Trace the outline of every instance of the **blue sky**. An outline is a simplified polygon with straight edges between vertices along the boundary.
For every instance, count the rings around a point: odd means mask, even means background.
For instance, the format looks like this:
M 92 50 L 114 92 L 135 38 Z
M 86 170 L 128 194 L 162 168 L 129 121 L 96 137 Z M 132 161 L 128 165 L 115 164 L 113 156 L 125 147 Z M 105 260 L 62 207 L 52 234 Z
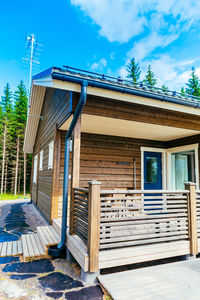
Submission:
M 34 33 L 40 43 L 44 45 L 40 54 L 40 70 L 34 70 L 33 74 L 53 66 L 67 65 L 116 76 L 126 76 L 126 64 L 133 56 L 142 68 L 141 81 L 146 73 L 147 66 L 151 64 L 158 80 L 158 85 L 165 83 L 170 89 L 179 90 L 187 81 L 192 66 L 196 67 L 197 74 L 200 75 L 200 19 L 199 15 L 200 7 L 200 1 L 186 0 L 78 0 L 62 0 L 58 1 L 52 0 L 37 0 L 31 1 L 19 0 L 1 1 L 0 20 L 0 94 L 2 95 L 3 88 L 8 81 L 13 91 L 21 78 L 28 85 L 28 67 L 22 63 L 22 58 L 26 57 L 25 40 L 26 33 Z

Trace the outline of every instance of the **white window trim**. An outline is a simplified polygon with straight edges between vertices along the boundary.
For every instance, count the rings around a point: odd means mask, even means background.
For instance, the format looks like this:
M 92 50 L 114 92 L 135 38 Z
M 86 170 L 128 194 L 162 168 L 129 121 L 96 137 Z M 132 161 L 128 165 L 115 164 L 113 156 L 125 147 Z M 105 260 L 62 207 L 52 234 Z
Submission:
M 177 147 L 169 148 L 168 149 L 158 148 L 141 147 L 141 189 L 144 190 L 144 153 L 145 151 L 152 152 L 157 152 L 162 153 L 162 182 L 163 188 L 161 189 L 171 189 L 172 185 L 171 180 L 171 154 L 173 153 L 185 151 L 189 151 L 194 150 L 195 152 L 195 166 L 196 186 L 197 191 L 199 188 L 199 161 L 198 152 L 199 144 L 197 143 L 198 144 L 194 144 Z
M 43 157 L 44 151 L 42 150 L 40 151 L 39 162 L 39 171 L 42 171 L 43 169 Z
M 33 183 L 36 184 L 37 182 L 37 173 L 38 159 L 38 154 L 34 156 L 34 160 L 33 173 Z
M 49 148 L 48 163 L 48 169 L 53 169 L 53 160 L 54 146 L 54 141 L 53 141 L 49 143 Z M 51 149 L 52 146 L 52 151 Z
M 172 186 L 171 177 L 171 154 L 174 153 L 185 151 L 192 151 L 192 149 L 195 153 L 195 168 L 196 186 L 197 191 L 199 188 L 199 165 L 198 150 L 199 146 L 197 142 L 196 144 L 187 145 L 183 146 L 170 148 L 166 149 L 167 155 L 167 179 L 169 190 Z

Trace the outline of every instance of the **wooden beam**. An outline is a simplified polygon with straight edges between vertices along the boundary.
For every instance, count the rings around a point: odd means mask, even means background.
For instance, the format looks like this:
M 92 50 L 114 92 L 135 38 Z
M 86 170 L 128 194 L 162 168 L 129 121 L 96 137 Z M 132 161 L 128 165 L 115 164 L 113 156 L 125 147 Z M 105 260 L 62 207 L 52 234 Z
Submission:
M 196 204 L 196 184 L 192 182 L 188 182 L 190 183 L 185 183 L 185 189 L 189 190 L 190 192 L 188 195 L 188 221 L 189 229 L 190 247 L 191 255 L 195 255 L 198 254 L 198 246 L 197 227 L 197 223 Z
M 79 117 L 79 118 L 73 132 L 73 137 L 72 156 L 72 162 L 71 181 L 71 188 L 70 214 L 70 234 L 73 235 L 74 231 L 74 197 L 73 192 L 74 188 L 75 188 L 79 187 L 80 177 L 80 156 L 81 136 L 81 117 Z
M 60 173 L 60 166 L 61 146 L 61 131 L 56 128 L 55 130 L 54 141 L 54 145 L 53 164 L 52 185 L 52 189 L 51 206 L 51 221 L 54 219 L 58 218 L 58 211 L 59 197 L 59 193 Z
M 89 272 L 95 272 L 99 270 L 99 258 L 100 236 L 100 186 L 100 182 L 94 180 L 94 181 L 89 182 L 89 186 L 88 205 L 88 242 L 89 264 Z

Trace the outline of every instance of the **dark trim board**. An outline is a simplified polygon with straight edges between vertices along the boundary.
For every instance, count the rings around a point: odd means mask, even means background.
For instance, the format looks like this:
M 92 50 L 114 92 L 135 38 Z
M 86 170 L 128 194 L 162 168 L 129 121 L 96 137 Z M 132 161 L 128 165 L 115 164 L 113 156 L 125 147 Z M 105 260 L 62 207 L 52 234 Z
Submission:
M 166 142 L 166 148 L 171 148 L 181 146 L 197 143 L 199 143 L 200 141 L 200 134 L 199 134 L 179 139 L 173 140 Z

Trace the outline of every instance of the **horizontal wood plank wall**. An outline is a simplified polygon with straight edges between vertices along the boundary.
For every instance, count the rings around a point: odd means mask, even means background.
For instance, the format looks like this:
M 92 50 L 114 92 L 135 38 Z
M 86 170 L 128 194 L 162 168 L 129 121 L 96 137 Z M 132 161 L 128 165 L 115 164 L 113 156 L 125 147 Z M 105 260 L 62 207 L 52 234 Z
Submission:
M 86 104 L 83 109 L 83 113 L 102 116 L 106 117 L 117 118 L 126 120 L 130 120 L 160 125 L 170 126 L 175 127 L 188 129 L 195 130 L 200 130 L 200 120 L 199 116 L 194 116 L 184 113 L 180 113 L 166 110 L 158 108 L 154 108 L 146 106 L 109 100 L 102 98 L 88 95 Z
M 135 158 L 136 174 L 136 189 L 141 189 L 141 152 L 140 148 L 143 146 L 148 147 L 153 147 L 164 148 L 165 144 L 161 142 L 146 140 L 100 135 L 82 133 L 81 138 L 81 155 L 80 178 L 80 186 L 83 187 L 87 186 L 88 181 L 93 180 L 97 180 L 102 183 L 101 188 L 134 188 L 134 160 Z
M 140 146 L 164 148 L 166 143 L 162 142 L 119 137 L 81 133 L 81 150 L 80 173 L 80 187 L 88 187 L 88 181 L 97 180 L 102 183 L 101 188 L 134 188 L 134 176 L 133 163 L 134 157 L 136 164 L 136 175 L 137 189 L 141 189 L 141 155 Z M 62 132 L 61 155 L 61 171 L 59 197 L 59 216 L 62 212 L 62 197 L 63 191 L 62 191 L 64 163 L 64 143 L 65 131 Z M 70 171 L 71 169 L 71 159 L 70 161 Z
M 67 114 L 69 114 L 70 107 L 69 100 L 69 92 L 55 89 L 49 88 L 46 93 L 44 103 L 41 114 L 44 118 L 40 120 L 37 134 L 36 141 L 34 147 L 33 156 L 38 155 L 38 159 L 40 159 L 39 155 L 39 151 L 43 150 L 43 170 L 39 171 L 38 186 L 38 197 L 37 204 L 39 208 L 49 221 L 51 217 L 51 208 L 52 186 L 52 169 L 48 169 L 49 143 L 54 140 L 54 136 L 56 127 L 56 124 L 60 123 Z M 36 186 L 34 183 L 32 186 L 32 200 L 36 203 Z

